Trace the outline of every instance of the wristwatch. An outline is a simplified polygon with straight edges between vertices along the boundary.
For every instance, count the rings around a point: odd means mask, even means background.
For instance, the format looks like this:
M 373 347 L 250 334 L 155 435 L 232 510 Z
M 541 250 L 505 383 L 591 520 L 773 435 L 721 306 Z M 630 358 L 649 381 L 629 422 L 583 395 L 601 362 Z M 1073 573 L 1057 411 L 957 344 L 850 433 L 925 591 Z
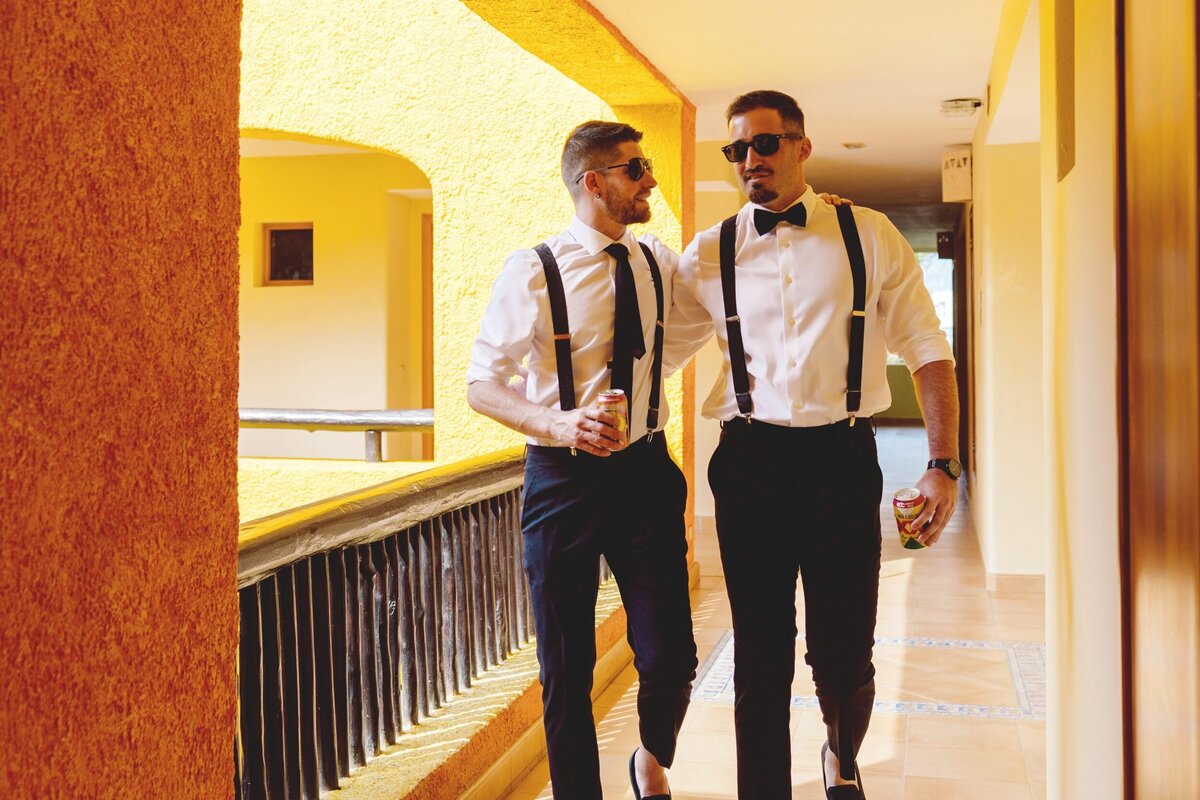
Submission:
M 928 462 L 927 469 L 939 469 L 945 472 L 951 478 L 957 481 L 961 475 L 962 467 L 959 461 L 953 458 L 948 458 L 944 459 L 933 459 Z

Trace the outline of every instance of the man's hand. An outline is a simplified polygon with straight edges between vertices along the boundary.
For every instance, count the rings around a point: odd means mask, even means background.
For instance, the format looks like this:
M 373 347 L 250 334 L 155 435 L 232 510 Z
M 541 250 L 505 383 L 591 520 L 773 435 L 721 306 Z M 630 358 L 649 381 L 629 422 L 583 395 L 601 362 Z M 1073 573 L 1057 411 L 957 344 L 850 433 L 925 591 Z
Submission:
M 925 506 L 923 512 L 909 525 L 909 533 L 915 533 L 916 540 L 927 547 L 936 543 L 955 510 L 957 502 L 957 483 L 940 469 L 928 469 L 915 486 L 925 497 Z
M 826 203 L 833 206 L 848 205 L 853 206 L 854 204 L 852 200 L 838 196 L 839 195 L 823 192 L 816 195 Z
M 594 407 L 588 407 L 565 412 L 554 411 L 555 417 L 551 424 L 551 436 L 557 441 L 595 456 L 604 457 L 625 447 L 624 438 L 621 432 L 616 426 L 618 418 L 614 415 Z

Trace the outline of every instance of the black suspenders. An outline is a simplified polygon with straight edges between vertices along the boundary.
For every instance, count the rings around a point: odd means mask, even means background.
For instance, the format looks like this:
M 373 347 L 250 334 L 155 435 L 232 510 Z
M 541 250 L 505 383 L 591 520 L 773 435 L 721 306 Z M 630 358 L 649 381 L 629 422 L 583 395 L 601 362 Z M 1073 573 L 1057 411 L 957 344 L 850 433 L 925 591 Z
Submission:
M 861 395 L 863 353 L 865 329 L 865 261 L 860 238 L 850 205 L 837 205 L 836 210 L 851 268 L 853 284 L 853 301 L 849 335 L 849 360 L 847 376 L 847 395 L 846 404 L 851 426 L 860 407 Z
M 575 398 L 571 360 L 570 337 L 567 312 L 561 278 L 555 258 L 547 245 L 543 243 L 534 248 L 543 265 L 549 295 L 560 396 L 560 408 L 565 411 L 575 409 Z
M 835 207 L 850 263 L 853 285 L 853 304 L 850 322 L 846 406 L 852 427 L 861 402 L 862 365 L 865 329 L 865 297 L 866 293 L 865 260 L 852 209 L 848 204 Z M 739 318 L 736 305 L 735 270 L 736 214 L 722 222 L 720 233 L 720 268 L 729 354 L 735 396 L 740 414 L 747 419 L 751 418 L 753 408 Z
M 576 408 L 567 307 L 560 272 L 555 258 L 548 245 L 542 243 L 534 248 L 541 261 L 545 273 L 553 327 L 561 410 L 567 411 Z M 639 242 L 649 266 L 655 290 L 657 310 L 652 368 L 652 380 L 647 417 L 648 433 L 653 434 L 658 425 L 664 334 L 664 302 L 661 272 L 649 246 Z M 628 399 L 632 411 L 632 397 Z
M 753 407 L 750 390 L 739 317 L 736 309 L 735 256 L 736 226 L 737 214 L 722 221 L 720 235 L 720 269 L 730 363 L 736 400 L 740 414 L 749 421 Z

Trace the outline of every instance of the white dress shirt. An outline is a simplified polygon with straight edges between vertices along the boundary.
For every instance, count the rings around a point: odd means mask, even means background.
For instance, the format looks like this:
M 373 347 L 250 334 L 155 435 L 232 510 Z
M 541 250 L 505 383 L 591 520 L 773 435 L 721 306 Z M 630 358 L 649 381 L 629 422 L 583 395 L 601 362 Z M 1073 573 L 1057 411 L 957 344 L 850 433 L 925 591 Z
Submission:
M 550 307 L 542 263 L 532 248 L 511 253 L 496 281 L 473 349 L 467 380 L 509 384 L 523 361 L 527 363 L 526 399 L 541 406 L 559 408 L 559 387 Z M 547 242 L 557 261 L 566 300 L 577 408 L 594 405 L 601 391 L 610 389 L 615 295 L 615 259 L 603 250 L 614 241 L 575 218 L 567 230 Z M 629 442 L 646 435 L 657 310 L 655 292 L 649 267 L 636 238 L 628 229 L 619 241 L 627 248 L 635 283 L 646 351 L 633 365 L 633 396 L 630 400 Z M 679 257 L 652 235 L 641 238 L 652 250 L 663 278 L 664 317 L 671 306 L 673 279 Z M 660 393 L 658 430 L 665 426 L 668 416 L 665 392 Z M 559 442 L 528 437 L 528 443 L 562 447 Z M 685 323 L 680 328 L 681 334 L 698 326 Z M 664 356 L 663 378 L 669 373 Z M 672 353 L 682 348 L 673 343 Z
M 805 204 L 808 222 L 804 228 L 782 222 L 772 231 L 760 236 L 753 223 L 754 204 L 747 204 L 738 212 L 736 244 L 736 294 L 755 419 L 783 426 L 808 427 L 830 424 L 847 418 L 846 395 L 853 285 L 849 262 L 835 209 L 818 199 L 810 186 L 797 202 Z M 866 208 L 853 207 L 866 264 L 866 307 L 861 406 L 856 416 L 867 417 L 887 409 L 892 404 L 886 376 L 887 351 L 899 354 L 912 372 L 933 361 L 954 360 L 913 251 L 886 216 Z M 713 323 L 724 358 L 724 365 L 701 410 L 704 416 L 724 421 L 739 415 L 730 370 L 719 256 L 720 224 L 699 234 L 681 258 L 676 276 L 675 303 L 668 325 L 695 325 L 702 317 Z

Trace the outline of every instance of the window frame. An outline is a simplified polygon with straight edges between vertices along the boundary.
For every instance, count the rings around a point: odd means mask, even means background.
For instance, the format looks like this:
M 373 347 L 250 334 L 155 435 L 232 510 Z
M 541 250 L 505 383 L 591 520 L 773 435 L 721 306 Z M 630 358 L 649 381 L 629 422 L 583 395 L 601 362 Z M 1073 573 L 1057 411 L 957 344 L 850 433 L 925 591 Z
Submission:
M 296 222 L 292 223 L 263 223 L 261 228 L 262 234 L 262 263 L 261 286 L 312 286 L 315 279 L 315 235 L 314 238 L 314 260 L 313 279 L 303 280 L 272 279 L 271 262 L 271 232 L 278 230 L 314 230 L 313 222 Z

